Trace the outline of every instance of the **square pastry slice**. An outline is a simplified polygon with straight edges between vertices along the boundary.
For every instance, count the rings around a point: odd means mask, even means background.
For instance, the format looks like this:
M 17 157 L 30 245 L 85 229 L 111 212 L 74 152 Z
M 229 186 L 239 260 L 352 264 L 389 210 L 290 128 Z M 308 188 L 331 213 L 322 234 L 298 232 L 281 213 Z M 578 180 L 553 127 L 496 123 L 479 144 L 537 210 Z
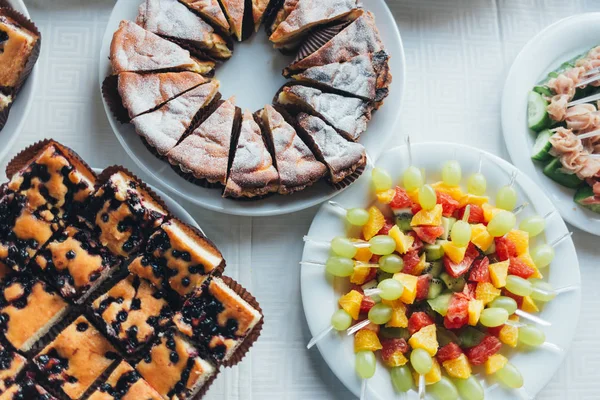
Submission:
M 174 321 L 178 329 L 196 343 L 206 346 L 211 356 L 218 362 L 227 362 L 235 352 L 262 317 L 261 313 L 249 304 L 237 294 L 224 282 L 219 278 L 208 277 L 204 283 L 185 303 L 181 311 L 176 314 Z
M 10 17 L 4 14 L 4 10 L 0 10 L 0 87 L 13 87 L 17 85 L 23 74 L 28 60 L 39 38 L 37 34 L 27 29 Z
M 158 341 L 151 349 L 148 355 L 137 364 L 136 368 L 147 382 L 166 400 L 176 399 L 185 400 L 193 398 L 217 372 L 217 368 L 210 362 L 200 357 L 197 349 L 183 337 L 173 330 L 170 330 L 161 335 Z
M 128 353 L 133 353 L 152 339 L 159 328 L 167 323 L 172 314 L 171 310 L 163 294 L 147 281 L 133 275 L 129 275 L 115 285 L 107 292 L 96 299 L 92 305 L 93 312 L 104 324 L 108 334 L 121 343 Z
M 5 339 L 17 349 L 21 351 L 29 351 L 34 343 L 51 329 L 64 315 L 68 309 L 68 305 L 61 297 L 42 281 L 27 275 L 15 275 L 8 278 L 2 283 L 0 297 L 0 328 Z
M 97 390 L 92 393 L 88 400 L 162 400 L 162 398 L 140 375 L 134 368 L 125 361 L 122 361 L 109 376 L 100 386 Z
M 59 390 L 63 392 L 65 396 L 71 399 L 79 399 L 102 374 L 108 368 L 113 364 L 118 356 L 113 347 L 101 333 L 91 325 L 84 316 L 80 316 L 68 326 L 32 360 L 47 380 Z
M 179 221 L 172 219 L 162 225 L 148 240 L 145 253 L 137 257 L 129 266 L 129 271 L 151 281 L 158 287 L 169 287 L 183 297 L 192 292 L 197 285 L 201 284 L 206 276 L 224 267 L 225 262 L 221 253 L 208 239 L 197 230 Z
M 4 392 L 15 382 L 17 377 L 27 362 L 26 358 L 15 352 L 0 345 L 0 393 Z
M 92 233 L 84 229 L 70 226 L 51 240 L 38 252 L 33 261 L 38 268 L 43 271 L 46 280 L 59 289 L 62 297 L 81 303 L 109 276 L 110 272 L 120 265 L 120 259 L 114 255 L 97 241 Z
M 0 400 L 58 400 L 41 386 L 34 383 L 31 379 L 27 379 L 22 382 L 16 383 L 9 388 L 5 392 L 0 395 Z
M 90 219 L 91 224 L 96 226 L 101 244 L 109 248 L 114 254 L 126 257 L 141 249 L 153 229 L 159 226 L 167 218 L 168 212 L 140 183 L 137 179 L 122 171 L 117 171 L 109 177 L 105 183 L 101 185 L 92 197 L 90 209 L 93 214 Z

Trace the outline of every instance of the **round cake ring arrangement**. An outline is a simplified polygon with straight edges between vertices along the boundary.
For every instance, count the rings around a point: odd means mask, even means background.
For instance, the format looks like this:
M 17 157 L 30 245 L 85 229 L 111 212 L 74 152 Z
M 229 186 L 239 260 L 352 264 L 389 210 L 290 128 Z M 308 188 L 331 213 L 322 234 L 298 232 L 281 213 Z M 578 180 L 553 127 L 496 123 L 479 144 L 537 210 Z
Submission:
M 222 2 L 210 1 L 145 0 L 139 7 L 135 21 L 122 20 L 112 36 L 109 54 L 111 74 L 103 79 L 102 90 L 109 117 L 121 123 L 130 123 L 149 151 L 178 173 L 178 183 L 222 190 L 223 198 L 255 200 L 302 191 L 324 178 L 332 188 L 316 194 L 319 199 L 304 206 L 314 205 L 355 181 L 365 169 L 367 158 L 365 147 L 357 141 L 365 131 L 374 111 L 382 107 L 392 81 L 388 54 L 375 23 L 375 14 L 362 8 L 358 0 L 327 0 L 316 7 L 313 1 L 256 1 L 244 10 L 244 0 L 230 0 Z M 221 100 L 219 80 L 212 77 L 219 64 L 233 57 L 233 41 L 249 38 L 263 23 L 275 48 L 287 54 L 297 51 L 297 57 L 282 73 L 291 80 L 276 93 L 272 104 L 254 112 L 237 108 L 234 97 Z M 198 201 L 197 196 L 183 196 L 201 205 L 216 207 Z M 154 163 L 149 171 L 152 175 L 158 169 Z
M 9 163 L 6 171 L 9 181 L 0 187 L 0 352 L 4 361 L 0 378 L 0 392 L 12 399 L 101 399 L 112 398 L 153 399 L 200 399 L 223 368 L 238 364 L 261 334 L 263 320 L 261 309 L 254 297 L 235 281 L 223 275 L 225 264 L 222 254 L 199 229 L 178 219 L 154 191 L 123 167 L 111 166 L 97 174 L 71 149 L 53 140 L 44 140 L 25 149 Z

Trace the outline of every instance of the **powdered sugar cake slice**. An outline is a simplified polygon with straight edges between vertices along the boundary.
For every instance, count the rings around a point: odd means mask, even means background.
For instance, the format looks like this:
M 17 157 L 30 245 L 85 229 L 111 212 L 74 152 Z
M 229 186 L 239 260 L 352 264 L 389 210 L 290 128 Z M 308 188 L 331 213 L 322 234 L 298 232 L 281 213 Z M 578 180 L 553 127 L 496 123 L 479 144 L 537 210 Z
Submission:
M 241 41 L 243 32 L 243 24 L 245 8 L 245 0 L 221 0 L 221 3 L 226 14 L 228 18 L 230 26 L 230 32 L 235 35 L 238 40 Z
M 222 37 L 215 33 L 213 28 L 185 6 L 176 0 L 145 0 L 140 6 L 136 22 L 145 29 L 158 35 L 166 37 L 188 41 L 195 46 L 204 49 L 210 54 L 220 58 L 227 58 L 231 57 L 231 51 L 229 50 L 225 41 Z
M 303 189 L 319 180 L 325 174 L 327 170 L 324 164 L 318 161 L 308 147 L 297 134 L 294 128 L 286 122 L 283 116 L 270 105 L 267 105 L 260 113 L 265 129 L 273 146 L 277 169 L 280 177 L 280 181 L 279 194 L 289 194 Z
M 210 22 L 224 31 L 229 33 L 230 26 L 219 4 L 218 0 L 179 0 L 184 4 L 191 9 L 195 11 Z
M 300 113 L 297 117 L 298 126 L 317 157 L 320 160 L 326 164 L 329 170 L 329 174 L 328 179 L 334 184 L 341 182 L 356 171 L 359 167 L 363 167 L 366 163 L 366 153 L 364 148 L 361 144 L 348 141 L 342 137 L 330 126 L 318 117 L 312 116 L 305 113 Z
M 360 4 L 359 0 L 301 0 L 295 8 L 270 36 L 270 40 L 277 45 L 292 41 L 302 35 L 315 26 L 329 23 L 333 21 L 345 18 L 353 19 L 353 16 L 359 8 Z
M 169 72 L 165 73 L 155 73 L 143 74 L 128 72 L 124 72 L 118 75 L 118 90 L 124 106 L 128 111 L 130 118 L 134 118 L 139 115 L 151 110 L 162 105 L 166 102 L 195 87 L 208 81 L 208 79 L 199 74 L 186 71 L 178 73 Z
M 279 175 L 273 164 L 273 161 L 264 141 L 259 125 L 255 122 L 251 113 L 247 109 L 243 116 L 241 128 L 237 145 L 235 151 L 233 160 L 223 195 L 225 197 L 250 197 L 263 196 L 269 193 L 277 192 L 279 185 Z
M 371 111 L 372 107 L 369 103 L 357 98 L 343 96 L 331 93 L 325 93 L 318 89 L 301 85 L 285 86 L 278 96 L 278 103 L 285 105 L 292 105 L 316 115 L 324 120 L 331 125 L 349 140 L 357 140 L 367 127 L 367 123 L 371 117 Z
M 257 32 L 261 24 L 266 10 L 271 0 L 252 0 L 252 12 L 255 29 L 256 33 Z
M 189 91 L 171 100 L 155 111 L 138 116 L 131 121 L 135 127 L 137 133 L 144 138 L 149 145 L 154 148 L 160 155 L 164 155 L 176 145 L 189 127 L 195 115 L 212 101 L 218 91 L 219 85 L 218 81 L 213 80 Z
M 225 185 L 226 181 L 231 141 L 235 122 L 241 118 L 241 113 L 235 105 L 235 98 L 233 97 L 224 102 L 198 127 L 167 154 L 168 159 L 171 164 L 179 166 L 184 173 L 192 173 L 197 179 L 205 179 L 209 182 Z
M 269 37 L 278 27 L 289 15 L 296 7 L 299 1 L 300 0 L 284 0 L 283 2 L 277 11 L 273 20 L 268 28 Z

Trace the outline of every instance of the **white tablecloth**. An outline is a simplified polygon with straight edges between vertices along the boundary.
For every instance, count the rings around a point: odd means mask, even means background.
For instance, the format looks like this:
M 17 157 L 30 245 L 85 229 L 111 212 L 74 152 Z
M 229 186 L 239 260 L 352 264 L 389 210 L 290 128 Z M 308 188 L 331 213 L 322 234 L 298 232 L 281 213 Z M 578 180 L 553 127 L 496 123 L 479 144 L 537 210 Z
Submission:
M 500 120 L 500 96 L 505 77 L 513 59 L 526 41 L 548 24 L 569 15 L 600 9 L 600 2 L 592 0 L 463 0 L 387 0 L 400 27 L 406 51 L 408 77 L 401 128 L 392 144 L 400 144 L 402 133 L 410 133 L 414 141 L 452 140 L 473 145 L 508 158 L 501 133 Z M 266 321 L 262 337 L 242 364 L 223 373 L 208 393 L 207 399 L 347 399 L 352 397 L 329 370 L 316 350 L 306 351 L 305 344 L 309 339 L 300 299 L 298 264 L 302 249 L 302 236 L 308 229 L 317 208 L 289 215 L 269 218 L 240 218 L 207 211 L 181 201 L 223 252 L 228 262 L 227 273 L 237 279 L 257 296 L 264 310 Z M 39 61 L 40 77 L 34 104 L 22 133 L 12 150 L 12 154 L 39 139 L 52 137 L 76 149 L 91 165 L 101 167 L 117 163 L 140 172 L 121 147 L 108 124 L 100 98 L 97 67 L 100 44 L 113 3 L 109 0 L 86 1 L 72 0 L 37 0 L 28 2 L 32 16 L 44 35 L 42 55 Z M 583 281 L 583 306 L 578 332 L 564 364 L 539 397 L 543 399 L 591 399 L 600 397 L 600 342 L 597 335 L 600 330 L 600 300 L 596 286 L 600 280 L 598 238 L 574 229 Z M 2 169 L 8 160 L 1 160 Z

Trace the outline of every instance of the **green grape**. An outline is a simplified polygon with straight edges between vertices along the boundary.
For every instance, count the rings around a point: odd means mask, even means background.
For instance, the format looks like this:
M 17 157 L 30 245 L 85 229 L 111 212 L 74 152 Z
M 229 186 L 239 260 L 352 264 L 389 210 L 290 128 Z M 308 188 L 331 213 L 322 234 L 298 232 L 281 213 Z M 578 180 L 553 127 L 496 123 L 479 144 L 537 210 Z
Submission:
M 493 307 L 491 308 L 487 308 L 482 311 L 479 322 L 486 327 L 496 327 L 504 324 L 508 319 L 509 313 L 503 308 L 497 308 Z
M 545 342 L 546 338 L 544 332 L 534 326 L 526 325 L 518 328 L 518 340 L 522 343 L 529 346 L 536 347 L 540 346 Z
M 533 290 L 532 284 L 527 280 L 518 276 L 514 275 L 508 275 L 506 279 L 506 283 L 505 288 L 512 293 L 521 296 L 526 296 L 531 294 Z
M 504 210 L 500 211 L 492 218 L 487 227 L 487 230 L 489 234 L 495 237 L 503 236 L 511 230 L 515 226 L 516 222 L 516 216 L 511 212 Z
M 353 319 L 344 309 L 339 309 L 335 312 L 334 312 L 331 318 L 331 324 L 335 330 L 339 331 L 343 331 L 347 329 L 351 326 Z
M 461 220 L 457 220 L 454 224 L 451 229 L 450 237 L 453 243 L 460 247 L 463 247 L 468 245 L 471 239 L 472 232 L 471 225 L 467 222 Z
M 474 195 L 481 196 L 485 195 L 487 187 L 487 183 L 486 179 L 484 175 L 480 173 L 475 173 L 468 178 L 467 183 L 467 188 L 468 192 Z
M 429 185 L 423 185 L 419 190 L 418 197 L 419 203 L 424 210 L 430 210 L 434 208 L 437 202 L 437 196 L 435 190 Z
M 369 241 L 370 246 L 370 250 L 373 254 L 380 255 L 388 255 L 394 252 L 396 248 L 396 243 L 393 238 L 387 235 L 379 235 L 372 237 Z
M 379 260 L 379 265 L 381 270 L 385 272 L 393 274 L 399 272 L 404 268 L 404 264 L 403 259 L 399 256 L 395 254 L 392 254 L 381 257 Z
M 501 187 L 496 196 L 496 207 L 506 210 L 511 211 L 516 207 L 517 199 L 517 193 L 515 189 L 511 186 L 508 185 Z
M 384 191 L 390 189 L 393 185 L 391 176 L 386 170 L 379 168 L 373 168 L 372 173 L 372 180 L 375 187 L 376 191 Z
M 408 366 L 404 365 L 404 366 L 395 367 L 391 368 L 390 372 L 392 383 L 396 391 L 401 392 L 406 392 L 412 389 L 414 383 L 413 380 L 412 374 Z
M 532 299 L 543 302 L 548 302 L 552 300 L 557 296 L 554 292 L 554 289 L 551 284 L 541 280 L 537 279 L 532 279 L 531 281 L 534 291 L 530 295 Z M 539 292 L 539 291 L 535 290 L 536 288 L 545 292 L 549 292 L 548 294 Z
M 354 271 L 354 261 L 349 258 L 334 256 L 332 256 L 327 259 L 325 267 L 327 272 L 334 276 L 341 277 L 347 277 L 351 276 Z
M 376 366 L 376 359 L 374 353 L 371 351 L 359 351 L 356 355 L 355 365 L 355 369 L 360 378 L 365 379 L 370 379 L 375 374 Z
M 412 350 L 410 357 L 410 361 L 412 366 L 416 372 L 420 375 L 425 375 L 430 372 L 433 366 L 433 362 L 431 356 L 426 350 L 419 348 Z
M 522 220 L 519 226 L 519 229 L 524 231 L 528 233 L 530 237 L 534 237 L 538 235 L 544 231 L 546 224 L 545 219 L 539 216 L 532 216 Z
M 454 384 L 448 377 L 442 376 L 439 381 L 427 387 L 427 392 L 432 395 L 435 399 L 440 400 L 457 400 L 459 396 L 457 388 Z
M 345 237 L 339 236 L 334 238 L 331 242 L 331 248 L 334 253 L 342 257 L 349 258 L 354 258 L 358 250 L 358 249 L 352 241 Z
M 391 319 L 393 310 L 391 306 L 381 303 L 377 303 L 369 310 L 368 315 L 368 319 L 372 322 L 378 325 L 382 325 L 387 323 Z
M 443 165 L 442 170 L 442 180 L 446 185 L 451 186 L 458 186 L 462 178 L 462 173 L 460 164 L 455 160 L 450 160 Z
M 517 302 L 513 298 L 506 296 L 499 296 L 488 305 L 492 308 L 500 308 L 506 310 L 509 315 L 514 314 L 518 307 Z
M 496 378 L 503 384 L 511 388 L 515 389 L 519 388 L 523 386 L 523 378 L 521 374 L 515 366 L 511 363 L 507 363 L 502 369 L 498 370 L 495 374 Z
M 555 255 L 555 251 L 551 246 L 547 244 L 543 244 L 533 249 L 531 253 L 531 257 L 538 268 L 543 268 L 548 266 L 553 260 Z
M 369 214 L 367 210 L 360 208 L 353 208 L 348 210 L 347 211 L 346 218 L 349 223 L 356 226 L 363 226 L 368 222 L 369 218 Z
M 419 169 L 413 166 L 409 166 L 403 175 L 403 182 L 404 186 L 407 191 L 412 191 L 420 188 L 424 183 L 423 175 Z
M 404 290 L 403 284 L 395 279 L 385 279 L 378 284 L 378 289 L 381 289 L 380 297 L 385 300 L 395 300 L 401 297 Z
M 465 400 L 483 400 L 485 396 L 483 387 L 482 386 L 478 379 L 471 375 L 468 379 L 455 379 L 454 382 L 462 399 Z

